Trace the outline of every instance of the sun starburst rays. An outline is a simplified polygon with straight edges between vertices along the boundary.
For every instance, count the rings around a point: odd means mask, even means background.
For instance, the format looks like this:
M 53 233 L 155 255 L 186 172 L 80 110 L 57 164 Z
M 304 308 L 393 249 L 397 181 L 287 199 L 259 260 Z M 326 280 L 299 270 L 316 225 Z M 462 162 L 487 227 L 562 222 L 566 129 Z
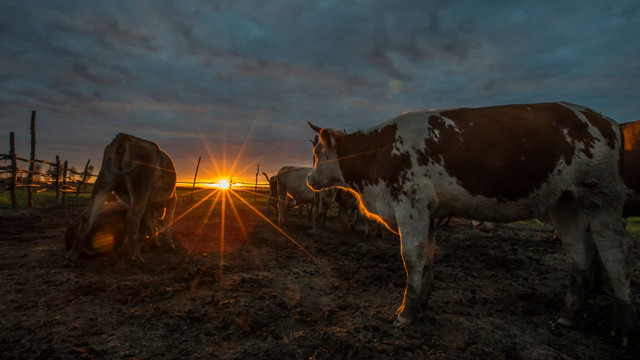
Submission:
M 235 189 L 232 180 L 238 167 L 243 167 L 239 173 L 244 173 L 266 155 L 262 153 L 258 158 L 251 161 L 240 161 L 243 156 L 258 120 L 259 115 L 253 122 L 245 139 L 237 151 L 233 161 L 227 162 L 227 143 L 225 138 L 221 143 L 220 157 L 213 156 L 216 152 L 202 134 L 202 139 L 207 155 L 208 163 L 202 169 L 208 179 L 218 179 L 208 183 L 207 187 L 199 189 L 195 194 L 203 197 L 176 217 L 172 223 L 178 222 L 195 209 L 202 206 L 206 206 L 200 223 L 192 234 L 196 237 L 188 241 L 193 247 L 187 250 L 193 251 L 197 248 L 208 249 L 203 255 L 208 251 L 218 252 L 220 271 L 221 276 L 223 268 L 227 263 L 224 255 L 242 241 L 246 241 L 249 250 L 255 257 L 256 253 L 250 241 L 250 233 L 247 227 L 255 226 L 259 221 L 264 221 L 275 229 L 313 261 L 320 265 L 320 261 L 295 239 L 267 217 L 253 205 L 248 202 L 240 193 L 265 197 L 265 194 L 239 188 Z M 247 215 L 242 215 L 237 206 L 245 206 L 259 217 L 247 223 Z M 219 239 L 215 239 L 215 233 L 210 233 L 212 224 L 216 229 L 219 216 Z M 227 213 L 227 208 L 231 208 L 230 217 Z M 241 163 L 246 166 L 239 166 Z
M 239 200 L 245 204 L 263 219 L 277 230 L 283 235 L 292 243 L 305 253 L 308 256 L 317 263 L 320 261 L 314 256 L 305 248 L 291 236 L 288 234 L 281 228 L 265 216 L 257 209 L 250 204 L 244 199 L 240 196 L 234 192 L 232 192 L 236 197 Z

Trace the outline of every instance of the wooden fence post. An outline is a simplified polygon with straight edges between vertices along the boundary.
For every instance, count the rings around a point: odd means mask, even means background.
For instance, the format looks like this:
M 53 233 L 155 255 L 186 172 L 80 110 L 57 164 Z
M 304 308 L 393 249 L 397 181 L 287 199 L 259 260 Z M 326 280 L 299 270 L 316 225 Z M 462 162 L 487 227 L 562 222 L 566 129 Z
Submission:
M 64 163 L 62 181 L 63 186 L 62 195 L 62 206 L 65 206 L 66 204 L 66 194 L 67 186 L 66 188 L 67 181 L 68 165 L 68 161 L 66 160 L 65 159 Z
M 60 177 L 60 164 L 59 155 L 56 155 L 56 165 L 55 180 L 56 200 L 56 206 L 60 206 L 60 181 L 59 183 Z
M 257 170 L 255 178 L 254 198 L 254 204 L 258 203 L 257 202 L 257 187 L 259 171 L 259 164 L 257 164 Z
M 27 204 L 28 208 L 33 208 L 32 190 L 33 176 L 34 171 L 35 167 L 36 153 L 36 134 L 35 127 L 36 115 L 36 111 L 32 111 L 31 116 L 31 124 L 30 128 L 31 132 L 31 154 L 29 166 L 29 172 L 27 176 L 28 198 L 28 202 Z
M 82 178 L 76 190 L 76 198 L 78 198 L 81 188 L 81 187 L 88 177 L 88 168 L 90 163 L 90 159 L 88 159 L 87 163 L 86 163 Z
M 198 161 L 197 166 L 195 172 L 194 177 L 191 194 L 191 199 L 193 199 L 193 194 L 195 186 L 197 176 L 199 168 L 199 165 L 201 160 L 201 156 L 200 155 Z
M 10 132 L 10 148 L 11 170 L 12 172 L 10 188 L 11 190 L 11 195 L 12 211 L 17 213 L 18 207 L 16 194 L 17 180 L 17 176 L 18 172 L 16 156 L 15 145 L 15 136 L 14 132 Z

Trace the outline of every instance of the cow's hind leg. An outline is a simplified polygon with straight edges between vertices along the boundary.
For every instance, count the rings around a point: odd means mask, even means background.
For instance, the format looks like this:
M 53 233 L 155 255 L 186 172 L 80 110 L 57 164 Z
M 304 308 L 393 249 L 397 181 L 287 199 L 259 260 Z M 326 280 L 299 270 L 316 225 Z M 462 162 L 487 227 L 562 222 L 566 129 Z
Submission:
M 127 213 L 125 220 L 126 238 L 126 242 L 129 256 L 133 259 L 142 259 L 141 252 L 140 253 L 141 247 L 140 235 L 141 229 L 141 224 L 143 220 L 145 209 L 145 204 L 145 203 L 132 205 Z
M 286 215 L 290 205 L 291 201 L 287 194 L 286 189 L 279 186 L 278 189 L 279 198 L 278 201 L 278 209 L 277 213 L 278 217 L 278 225 L 281 229 L 285 225 L 286 221 Z
M 175 209 L 177 204 L 177 198 L 175 190 L 168 202 L 163 218 L 161 229 L 167 239 L 168 242 L 172 249 L 175 249 L 176 234 L 173 230 L 173 226 Z
M 160 247 L 158 235 L 158 228 L 160 224 L 159 219 L 159 215 L 155 208 L 147 207 L 144 214 L 138 237 L 142 240 L 146 241 L 147 237 L 156 245 L 154 246 Z
M 590 225 L 593 238 L 612 289 L 614 297 L 614 312 L 613 316 L 614 330 L 615 334 L 621 336 L 623 342 L 626 342 L 626 338 L 631 331 L 638 325 L 638 315 L 631 301 L 630 292 L 630 280 L 628 250 L 628 238 L 618 216 L 614 212 L 612 215 L 599 213 L 590 216 Z
M 399 223 L 402 255 L 405 268 L 407 275 L 407 283 L 402 304 L 397 311 L 397 317 L 395 321 L 396 325 L 403 325 L 412 322 L 418 313 L 427 305 L 433 285 L 433 276 L 432 269 L 434 257 L 437 252 L 437 246 L 434 235 L 434 221 L 428 218 L 425 220 L 422 216 L 418 218 L 419 212 L 415 211 L 412 215 L 408 216 L 404 223 Z
M 559 325 L 570 326 L 574 324 L 577 312 L 581 310 L 586 303 L 590 273 L 591 262 L 595 249 L 587 230 L 588 226 L 587 218 L 574 195 L 567 191 L 559 199 L 555 209 L 551 211 L 550 215 L 554 226 L 561 239 L 564 248 L 571 260 L 569 285 L 565 300 L 566 308 L 557 321 Z
M 127 212 L 125 219 L 126 239 L 125 243 L 127 244 L 129 255 L 131 259 L 139 259 L 143 260 L 141 254 L 141 242 L 139 236 L 144 215 L 147 209 L 148 201 L 152 187 L 145 183 L 140 182 L 136 182 L 131 179 L 127 183 L 127 189 L 130 195 L 130 206 Z M 154 169 L 149 169 L 143 168 L 138 175 L 140 178 L 155 179 L 154 173 Z M 144 176 L 142 171 L 148 171 L 147 176 Z

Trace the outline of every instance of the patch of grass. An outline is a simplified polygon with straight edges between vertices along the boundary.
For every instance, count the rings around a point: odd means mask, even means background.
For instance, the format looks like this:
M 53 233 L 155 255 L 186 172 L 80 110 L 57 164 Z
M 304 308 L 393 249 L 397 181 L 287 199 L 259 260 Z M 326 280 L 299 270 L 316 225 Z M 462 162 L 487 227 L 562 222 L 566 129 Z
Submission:
M 631 217 L 627 219 L 627 223 L 626 228 L 628 235 L 636 239 L 640 238 L 640 217 Z
M 33 208 L 39 208 L 56 206 L 56 194 L 55 190 L 46 190 L 39 192 L 32 191 Z M 65 196 L 65 205 L 71 206 L 78 205 L 83 205 L 87 203 L 91 195 L 87 193 L 81 193 L 77 198 L 75 193 L 67 193 Z M 16 196 L 19 208 L 27 208 L 28 193 L 27 188 L 18 188 L 16 192 Z M 11 191 L 0 191 L 0 207 L 5 208 L 11 208 Z M 60 196 L 60 204 L 62 204 L 62 193 Z

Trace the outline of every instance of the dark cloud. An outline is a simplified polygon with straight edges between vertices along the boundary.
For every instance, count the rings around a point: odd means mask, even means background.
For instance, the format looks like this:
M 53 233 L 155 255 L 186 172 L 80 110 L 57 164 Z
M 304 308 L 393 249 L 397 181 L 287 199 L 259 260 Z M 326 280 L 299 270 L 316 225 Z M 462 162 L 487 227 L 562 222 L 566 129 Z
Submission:
M 0 7 L 0 124 L 3 131 L 15 131 L 20 145 L 26 150 L 30 110 L 38 110 L 41 156 L 61 155 L 80 167 L 90 157 L 98 162 L 103 148 L 118 132 L 127 132 L 156 141 L 175 158 L 180 176 L 189 177 L 199 156 L 213 157 L 216 162 L 226 154 L 229 162 L 241 148 L 243 165 L 259 162 L 269 173 L 289 164 L 310 165 L 310 145 L 307 140 L 314 135 L 305 122 L 354 131 L 386 120 L 402 112 L 423 109 L 561 100 L 585 104 L 622 122 L 640 119 L 640 104 L 636 101 L 640 76 L 640 44 L 636 39 L 639 28 L 640 5 L 633 1 L 609 3 L 566 1 L 517 2 L 489 1 L 405 1 L 393 3 L 371 0 L 298 2 L 257 0 L 166 2 L 51 1 L 37 0 L 26 2 L 3 2 Z M 0 146 L 7 148 L 4 136 Z

